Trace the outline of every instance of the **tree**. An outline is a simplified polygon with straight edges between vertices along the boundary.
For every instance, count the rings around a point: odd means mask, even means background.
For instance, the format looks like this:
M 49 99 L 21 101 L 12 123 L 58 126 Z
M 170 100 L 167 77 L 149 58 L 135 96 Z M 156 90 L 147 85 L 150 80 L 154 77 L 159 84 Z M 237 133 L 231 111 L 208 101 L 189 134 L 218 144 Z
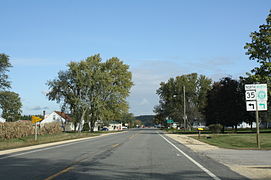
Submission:
M 129 94 L 130 89 L 133 84 L 131 80 L 131 74 L 128 70 L 129 66 L 125 64 L 117 58 L 113 57 L 103 63 L 99 54 L 86 58 L 88 59 L 78 62 L 72 62 L 68 64 L 68 70 L 64 71 L 60 71 L 57 79 L 48 82 L 50 91 L 47 95 L 50 100 L 55 100 L 59 103 L 62 102 L 62 110 L 69 110 L 73 114 L 75 125 L 79 124 L 81 126 L 83 122 L 89 122 L 91 131 L 93 130 L 96 120 L 105 120 L 109 119 L 113 120 L 120 119 L 123 113 L 128 112 L 128 105 L 126 101 L 126 98 Z
M 223 132 L 225 126 L 234 126 L 236 130 L 238 124 L 246 120 L 246 115 L 247 113 L 245 108 L 244 89 L 243 84 L 236 80 L 234 80 L 229 77 L 225 77 L 218 82 L 214 83 L 212 89 L 208 91 L 207 100 L 207 105 L 205 109 L 206 123 L 207 125 L 214 124 L 219 124 L 223 125 Z
M 135 118 L 133 114 L 134 113 L 125 113 L 122 115 L 121 122 L 126 124 L 127 123 L 129 128 L 134 127 Z
M 0 107 L 2 110 L 2 117 L 3 117 L 8 121 L 14 121 L 19 120 L 19 119 L 21 115 L 21 110 L 22 104 L 20 98 L 18 94 L 14 92 L 5 91 L 1 91 L 0 94 Z
M 251 70 L 251 73 L 247 73 L 248 77 L 244 78 L 243 77 L 244 82 L 249 83 L 267 83 L 269 90 L 271 87 L 271 9 L 266 19 L 266 24 L 260 25 L 259 27 L 259 31 L 255 31 L 250 34 L 251 40 L 251 42 L 246 44 L 244 48 L 247 49 L 246 55 L 249 55 L 249 59 L 252 60 L 256 60 L 260 65 L 259 67 L 255 67 L 255 68 Z M 267 112 L 260 112 L 260 117 L 262 120 L 269 121 L 271 120 L 269 115 L 267 114 L 271 114 L 270 108 Z M 269 100 L 271 97 L 271 91 L 268 91 Z M 271 105 L 271 101 L 269 101 L 268 104 L 269 108 Z
M 160 98 L 159 105 L 155 107 L 154 111 L 156 114 L 155 120 L 157 121 L 168 118 L 172 119 L 176 122 L 182 123 L 184 118 L 184 86 L 185 88 L 186 112 L 188 120 L 188 125 L 192 125 L 193 121 L 200 121 L 205 117 L 202 115 L 206 102 L 206 97 L 208 89 L 210 89 L 211 85 L 211 80 L 205 76 L 201 75 L 200 76 L 196 73 L 186 75 L 178 76 L 174 79 L 175 78 L 170 78 L 167 83 L 162 82 L 157 92 Z
M 8 56 L 4 54 L 0 54 L 0 89 L 3 89 L 1 90 L 8 88 L 10 88 L 10 82 L 6 79 L 8 79 L 8 75 L 5 73 L 9 71 L 8 68 L 12 67 L 9 61 L 9 57 Z
M 252 32 L 250 35 L 252 41 L 250 43 L 246 43 L 245 47 L 243 48 L 247 49 L 246 55 L 249 55 L 249 59 L 252 60 L 256 60 L 259 64 L 260 62 L 260 67 L 256 67 L 252 70 L 252 74 L 248 74 L 253 81 L 256 82 L 268 83 L 270 86 L 271 78 L 271 9 L 270 12 L 267 18 L 266 19 L 266 24 L 260 25 L 259 27 L 259 31 Z
M 250 36 L 252 38 L 252 42 L 250 43 L 246 43 L 246 44 L 244 48 L 248 50 L 247 51 L 246 54 L 251 56 L 249 58 L 252 60 L 258 60 L 256 61 L 262 64 L 269 63 L 271 62 L 271 9 L 266 20 L 266 24 L 260 25 L 259 28 L 259 32 L 256 31 L 251 33 Z

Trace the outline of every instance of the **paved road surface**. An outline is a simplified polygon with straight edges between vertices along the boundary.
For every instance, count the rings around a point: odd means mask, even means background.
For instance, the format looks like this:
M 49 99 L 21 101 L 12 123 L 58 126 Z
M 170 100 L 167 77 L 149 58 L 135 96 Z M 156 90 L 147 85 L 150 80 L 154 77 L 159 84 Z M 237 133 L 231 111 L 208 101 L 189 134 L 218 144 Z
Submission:
M 79 180 L 92 179 L 96 180 L 103 179 L 156 179 L 160 180 L 165 179 L 194 179 L 198 180 L 207 179 L 225 179 L 230 180 L 247 179 L 235 173 L 225 166 L 201 155 L 198 155 L 179 143 L 164 136 L 158 129 L 136 129 L 121 133 L 115 134 L 77 142 L 75 143 L 67 144 L 29 151 L 0 156 L 0 179 L 3 180 L 9 179 L 14 180 L 48 180 L 52 179 L 61 180 L 77 179 Z

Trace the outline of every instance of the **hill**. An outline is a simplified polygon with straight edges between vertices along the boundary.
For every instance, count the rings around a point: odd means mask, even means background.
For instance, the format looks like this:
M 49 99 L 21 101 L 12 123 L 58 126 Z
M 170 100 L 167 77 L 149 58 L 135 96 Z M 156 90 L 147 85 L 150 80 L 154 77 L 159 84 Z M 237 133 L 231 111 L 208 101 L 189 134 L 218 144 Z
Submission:
M 135 116 L 136 121 L 137 120 L 140 120 L 143 124 L 145 126 L 154 126 L 154 122 L 153 121 L 154 115 L 141 115 L 139 116 Z

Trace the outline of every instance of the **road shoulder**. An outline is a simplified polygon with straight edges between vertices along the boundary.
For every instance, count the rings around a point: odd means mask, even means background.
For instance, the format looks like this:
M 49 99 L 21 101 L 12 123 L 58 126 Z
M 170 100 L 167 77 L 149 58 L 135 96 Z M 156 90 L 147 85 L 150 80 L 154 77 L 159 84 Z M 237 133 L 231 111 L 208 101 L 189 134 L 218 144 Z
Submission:
M 251 179 L 259 179 L 264 180 L 271 179 L 271 151 L 246 150 L 241 150 L 225 149 L 210 145 L 199 141 L 195 139 L 191 138 L 187 135 L 169 134 L 164 134 L 167 136 L 177 141 L 186 146 L 195 152 L 209 157 L 227 166 L 232 170 L 242 175 Z
M 14 153 L 25 151 L 27 151 L 37 149 L 53 146 L 69 143 L 75 142 L 77 141 L 81 141 L 89 139 L 97 138 L 99 137 L 111 135 L 116 134 L 127 132 L 125 130 L 124 132 L 112 133 L 101 134 L 97 136 L 94 136 L 82 138 L 68 140 L 55 142 L 42 144 L 29 146 L 18 148 L 10 149 L 6 150 L 2 150 L 0 151 L 0 155 L 4 155 Z

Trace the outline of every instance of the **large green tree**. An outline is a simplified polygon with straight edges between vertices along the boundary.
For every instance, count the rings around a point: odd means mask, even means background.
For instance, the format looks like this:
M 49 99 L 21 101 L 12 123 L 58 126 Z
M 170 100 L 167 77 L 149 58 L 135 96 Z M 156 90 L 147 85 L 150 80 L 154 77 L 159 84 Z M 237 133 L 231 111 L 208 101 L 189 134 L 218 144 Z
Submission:
M 237 128 L 237 125 L 242 122 L 248 120 L 248 115 L 245 108 L 245 100 L 244 87 L 242 83 L 229 77 L 226 77 L 217 82 L 214 83 L 211 90 L 208 91 L 207 101 L 207 105 L 205 109 L 206 123 L 207 125 L 214 124 L 219 124 L 223 125 L 223 127 L 227 126 L 231 126 Z
M 8 68 L 12 67 L 9 61 L 9 57 L 5 54 L 0 54 L 0 89 L 3 89 L 1 90 L 8 88 L 10 88 L 10 81 L 8 81 L 8 75 L 5 73 L 9 71 Z
M 155 120 L 160 121 L 164 118 L 169 118 L 174 120 L 174 121 L 182 123 L 185 117 L 183 117 L 184 113 L 184 88 L 185 86 L 186 113 L 188 122 L 188 126 L 192 125 L 193 121 L 199 121 L 203 120 L 204 116 L 202 115 L 206 102 L 206 98 L 207 92 L 211 86 L 211 79 L 210 79 L 203 75 L 199 75 L 196 73 L 186 75 L 178 76 L 175 78 L 171 78 L 166 82 L 162 82 L 157 92 L 160 98 L 159 105 L 155 107 L 154 111 L 156 114 Z
M 19 96 L 17 93 L 8 91 L 1 91 L 0 94 L 0 107 L 2 110 L 2 117 L 3 117 L 8 121 L 14 121 L 19 120 L 19 119 L 21 115 L 21 110 L 22 104 Z
M 48 82 L 50 91 L 47 95 L 50 100 L 55 100 L 62 103 L 63 110 L 68 109 L 73 115 L 75 123 L 76 124 L 82 125 L 83 120 L 90 123 L 92 132 L 96 121 L 98 120 L 117 120 L 121 118 L 122 114 L 128 112 L 128 105 L 126 101 L 126 98 L 129 94 L 130 89 L 133 84 L 131 80 L 131 72 L 128 72 L 129 66 L 125 64 L 116 57 L 110 58 L 106 62 L 102 62 L 100 55 L 98 54 L 79 62 L 72 62 L 68 64 L 68 70 L 59 72 L 58 78 Z
M 246 54 L 249 55 L 249 59 L 252 60 L 256 60 L 260 65 L 259 67 L 255 67 L 252 71 L 252 74 L 250 74 L 250 78 L 254 80 L 253 81 L 257 82 L 268 83 L 270 86 L 271 80 L 271 9 L 270 12 L 267 18 L 266 19 L 266 24 L 260 25 L 259 27 L 259 31 L 255 31 L 250 34 L 251 40 L 251 42 L 247 43 L 246 44 L 244 48 L 247 50 Z
M 268 99 L 270 99 L 271 97 L 271 90 L 270 92 L 271 86 L 271 9 L 266 19 L 266 24 L 263 24 L 259 26 L 259 30 L 255 31 L 250 34 L 251 40 L 251 42 L 247 43 L 246 44 L 244 48 L 247 50 L 246 54 L 249 55 L 249 59 L 252 60 L 256 60 L 259 64 L 259 66 L 251 70 L 251 73 L 247 73 L 248 76 L 244 78 L 241 80 L 247 84 L 250 83 L 267 83 L 269 91 L 268 92 Z M 267 113 L 266 111 L 260 112 L 260 119 L 264 121 L 271 121 L 270 114 L 271 114 L 271 110 L 269 109 L 268 109 Z M 269 101 L 268 104 L 269 108 L 271 106 L 271 101 Z

